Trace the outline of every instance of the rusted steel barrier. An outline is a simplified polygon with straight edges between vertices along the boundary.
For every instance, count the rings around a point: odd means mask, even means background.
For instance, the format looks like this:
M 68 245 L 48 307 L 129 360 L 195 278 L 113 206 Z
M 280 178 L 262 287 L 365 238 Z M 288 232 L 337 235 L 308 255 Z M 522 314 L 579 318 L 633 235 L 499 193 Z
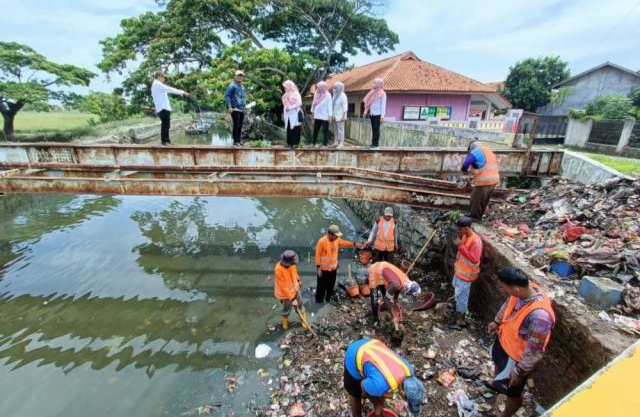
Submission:
M 169 147 L 120 145 L 0 144 L 0 192 L 29 193 L 76 193 L 162 195 L 260 196 L 350 198 L 405 204 L 422 207 L 443 208 L 456 208 L 468 206 L 469 194 L 457 188 L 455 183 L 419 176 L 427 174 L 457 173 L 466 153 L 459 150 L 389 149 L 376 150 L 354 149 L 341 150 L 313 149 L 292 150 L 284 149 L 244 149 L 198 146 L 175 146 Z M 529 163 L 536 172 L 556 173 L 561 160 L 554 151 L 532 153 Z M 498 152 L 500 159 L 514 172 L 519 172 L 524 151 Z M 504 197 L 506 190 L 496 190 L 496 199 Z
M 317 167 L 346 167 L 365 168 L 380 171 L 420 175 L 459 173 L 467 151 L 460 149 L 438 148 L 383 148 L 374 150 L 362 148 L 326 149 L 307 148 L 292 150 L 281 148 L 242 148 L 203 146 L 176 146 L 102 145 L 58 144 L 45 143 L 31 144 L 7 144 L 0 144 L 0 168 L 60 168 L 100 166 L 105 167 L 155 167 L 162 169 L 169 167 L 290 167 L 310 166 Z M 559 175 L 563 152 L 556 150 L 533 150 L 526 161 L 526 150 L 495 150 L 503 176 L 520 175 L 525 166 L 529 176 L 550 176 Z

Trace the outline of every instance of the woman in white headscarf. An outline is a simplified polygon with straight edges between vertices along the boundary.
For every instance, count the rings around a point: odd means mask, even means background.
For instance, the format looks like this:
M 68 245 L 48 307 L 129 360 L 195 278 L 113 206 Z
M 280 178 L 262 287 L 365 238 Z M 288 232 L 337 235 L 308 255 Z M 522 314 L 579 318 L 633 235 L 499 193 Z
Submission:
M 335 130 L 334 134 L 335 138 L 335 146 L 338 148 L 342 148 L 344 144 L 345 132 L 345 123 L 347 118 L 348 104 L 348 100 L 346 95 L 344 92 L 344 84 L 341 82 L 335 82 L 333 89 L 333 112 L 335 123 Z
M 301 134 L 301 124 L 299 120 L 299 114 L 301 111 L 302 102 L 300 94 L 297 87 L 294 82 L 290 80 L 286 80 L 282 85 L 283 85 L 285 92 L 282 97 L 282 102 L 284 110 L 284 116 L 283 118 L 287 134 L 287 143 L 290 148 L 295 148 L 299 145 Z

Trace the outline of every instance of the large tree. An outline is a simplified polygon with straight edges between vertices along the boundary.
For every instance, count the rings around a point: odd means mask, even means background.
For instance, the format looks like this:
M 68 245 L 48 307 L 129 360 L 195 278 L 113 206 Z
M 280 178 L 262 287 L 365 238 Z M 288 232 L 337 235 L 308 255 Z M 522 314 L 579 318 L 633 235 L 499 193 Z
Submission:
M 512 67 L 509 68 L 509 74 L 506 80 L 503 95 L 512 103 L 515 108 L 520 108 L 528 111 L 535 112 L 537 108 L 550 102 L 552 94 L 553 86 L 569 77 L 570 73 L 567 67 L 568 63 L 563 61 L 557 56 L 546 56 L 548 57 L 529 58 L 517 63 Z
M 51 62 L 31 48 L 25 45 L 13 42 L 0 42 L 0 111 L 4 121 L 3 130 L 6 137 L 11 137 L 14 133 L 14 122 L 16 114 L 27 104 L 31 104 L 35 108 L 45 111 L 50 108 L 50 100 L 64 100 L 68 93 L 57 88 L 75 85 L 89 86 L 90 80 L 96 75 L 90 71 L 76 66 Z
M 132 96 L 132 102 L 139 105 L 148 100 L 148 87 L 152 73 L 159 69 L 169 72 L 173 77 L 172 84 L 191 90 L 204 79 L 212 94 L 209 98 L 220 102 L 220 92 L 210 90 L 214 85 L 217 90 L 230 81 L 232 68 L 240 67 L 247 72 L 248 84 L 253 83 L 256 91 L 262 91 L 266 85 L 272 91 L 287 77 L 297 81 L 304 94 L 313 82 L 322 78 L 328 73 L 343 69 L 349 57 L 361 52 L 388 52 L 398 43 L 398 38 L 377 15 L 379 4 L 374 0 L 171 0 L 157 2 L 164 8 L 158 12 L 150 12 L 121 21 L 122 33 L 103 40 L 103 58 L 98 67 L 106 72 L 127 73 L 123 86 L 125 91 Z M 284 49 L 265 48 L 266 41 L 275 42 Z M 229 66 L 221 70 L 221 62 Z M 256 53 L 256 59 L 248 59 Z

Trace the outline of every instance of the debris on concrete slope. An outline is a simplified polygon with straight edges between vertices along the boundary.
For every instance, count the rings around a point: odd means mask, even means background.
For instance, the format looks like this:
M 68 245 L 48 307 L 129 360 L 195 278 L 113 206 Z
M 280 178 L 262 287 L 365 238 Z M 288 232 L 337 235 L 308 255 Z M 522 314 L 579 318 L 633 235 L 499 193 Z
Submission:
M 599 310 L 605 310 L 614 315 L 608 322 L 626 332 L 639 335 L 640 295 L 640 181 L 633 182 L 619 178 L 587 186 L 565 179 L 555 178 L 541 188 L 514 194 L 509 200 L 497 205 L 492 205 L 488 219 L 493 231 L 493 237 L 515 250 L 536 269 L 537 274 L 548 281 L 556 296 L 586 301 L 589 306 Z M 627 315 L 627 320 L 615 319 L 615 315 Z
M 271 394 L 271 404 L 253 409 L 255 416 L 276 417 L 305 416 L 309 417 L 350 416 L 348 395 L 343 388 L 343 365 L 345 350 L 350 343 L 361 338 L 377 338 L 392 346 L 393 328 L 390 324 L 375 326 L 370 316 L 369 299 L 363 297 L 349 298 L 341 295 L 324 317 L 313 325 L 319 337 L 311 338 L 301 327 L 288 331 L 280 343 L 284 353 L 280 361 L 279 385 L 269 385 Z M 486 388 L 482 381 L 491 379 L 493 367 L 487 350 L 491 342 L 480 324 L 476 325 L 473 321 L 470 330 L 456 331 L 445 330 L 448 315 L 446 303 L 440 303 L 445 308 L 438 308 L 427 311 L 413 312 L 410 305 L 403 303 L 405 333 L 401 345 L 394 348 L 413 364 L 417 376 L 425 384 L 426 396 L 421 416 L 456 417 L 462 410 L 466 413 L 493 413 L 497 395 L 503 403 L 504 398 Z M 537 405 L 528 391 L 525 395 L 525 406 L 518 416 L 532 416 Z M 407 415 L 404 402 L 398 396 L 388 401 L 388 406 L 403 415 Z M 443 383 L 442 374 L 447 374 L 447 384 Z

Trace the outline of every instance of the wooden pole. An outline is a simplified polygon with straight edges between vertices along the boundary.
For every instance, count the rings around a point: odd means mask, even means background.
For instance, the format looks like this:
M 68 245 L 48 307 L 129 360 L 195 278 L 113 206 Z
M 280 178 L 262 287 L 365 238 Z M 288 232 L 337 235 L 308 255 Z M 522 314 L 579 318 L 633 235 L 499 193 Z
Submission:
M 417 261 L 421 258 L 424 252 L 432 240 L 436 233 L 436 230 L 434 230 L 423 247 L 422 248 L 408 269 L 406 273 L 408 275 L 415 265 Z

